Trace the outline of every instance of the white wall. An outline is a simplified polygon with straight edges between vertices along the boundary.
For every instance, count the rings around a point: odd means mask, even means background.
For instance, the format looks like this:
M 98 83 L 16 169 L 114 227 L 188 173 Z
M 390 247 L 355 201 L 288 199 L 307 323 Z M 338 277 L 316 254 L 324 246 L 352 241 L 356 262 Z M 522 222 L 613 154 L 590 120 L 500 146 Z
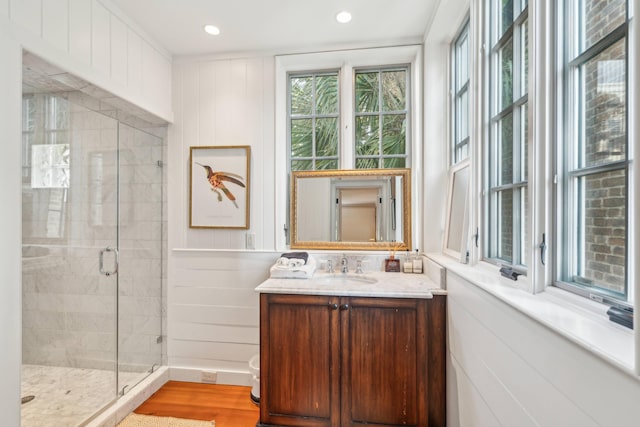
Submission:
M 20 426 L 20 377 L 21 355 L 21 309 L 22 305 L 20 280 L 21 256 L 20 248 L 21 244 L 21 165 L 20 158 L 21 118 L 20 114 L 21 96 L 21 88 L 19 83 L 21 78 L 21 50 L 16 42 L 7 37 L 3 28 L 0 26 L 0 57 L 2 61 L 0 68 L 0 129 L 0 153 L 0 198 L 3 202 L 0 220 L 0 346 L 0 365 L 3 371 L 3 378 L 0 382 L 0 411 L 3 425 L 12 426 Z
M 22 48 L 166 120 L 171 120 L 171 58 L 164 50 L 156 45 L 125 16 L 106 0 L 0 0 L 0 56 L 2 63 L 0 70 L 0 150 L 0 192 L 3 202 L 0 225 L 0 360 L 4 376 L 0 384 L 0 411 L 3 425 L 16 426 L 20 424 L 21 309 L 21 192 L 21 86 Z M 123 50 L 123 32 L 126 28 L 127 48 Z M 127 82 L 124 81 L 124 66 L 126 62 Z
M 448 393 L 448 426 L 565 426 L 569 427 L 608 426 L 637 426 L 640 418 L 640 408 L 637 404 L 640 393 L 640 381 L 525 315 L 453 273 L 447 272 L 449 361 L 447 373 Z
M 259 335 L 259 314 L 258 295 L 252 290 L 268 277 L 268 270 L 278 256 L 273 251 L 275 246 L 274 213 L 275 188 L 274 133 L 274 57 L 255 57 L 232 59 L 183 59 L 174 64 L 173 84 L 175 121 L 170 128 L 170 142 L 168 159 L 169 187 L 169 214 L 168 364 L 175 368 L 219 370 L 218 382 L 243 383 L 247 376 L 235 376 L 233 372 L 248 371 L 248 358 L 258 353 Z M 191 146 L 221 146 L 226 145 L 251 145 L 250 210 L 250 230 L 189 229 L 189 155 Z M 246 233 L 255 233 L 256 251 L 244 251 Z M 177 378 L 199 381 L 200 377 L 183 377 Z
M 450 70 L 449 60 L 450 44 L 468 12 L 469 0 L 449 0 L 439 2 L 436 16 L 427 32 L 424 45 L 424 138 L 423 159 L 424 163 L 423 236 L 425 252 L 441 252 L 445 221 L 444 207 L 447 201 L 449 149 L 447 144 L 450 136 L 448 117 L 450 94 L 449 76 Z M 432 209 L 435 205 L 443 209 Z
M 108 0 L 2 0 L 0 4 L 0 23 L 23 48 L 101 88 L 169 122 L 172 120 L 171 101 L 171 56 L 165 49 L 154 42 L 114 5 Z
M 245 249 L 245 230 L 199 229 L 189 229 L 189 190 L 189 147 L 197 146 L 251 145 L 250 207 L 250 228 L 247 232 L 256 233 L 256 249 L 274 248 L 274 206 L 275 192 L 274 183 L 275 167 L 274 163 L 273 57 L 223 60 L 183 60 L 175 64 L 173 75 L 174 107 L 175 119 L 170 129 L 169 168 L 169 198 L 176 201 L 170 205 L 170 248 Z

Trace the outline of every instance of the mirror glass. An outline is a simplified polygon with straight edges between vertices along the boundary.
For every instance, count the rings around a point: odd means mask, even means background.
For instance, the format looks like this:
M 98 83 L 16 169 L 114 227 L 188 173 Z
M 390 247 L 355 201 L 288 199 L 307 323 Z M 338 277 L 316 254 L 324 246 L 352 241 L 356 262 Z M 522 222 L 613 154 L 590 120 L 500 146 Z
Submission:
M 410 169 L 381 169 L 371 170 L 297 171 L 292 173 L 291 224 L 291 248 L 324 249 L 336 249 L 403 250 L 411 248 Z
M 463 162 L 455 167 L 451 172 L 449 186 L 449 196 L 448 211 L 444 245 L 444 252 L 456 257 L 462 261 L 466 261 L 468 232 L 468 198 L 470 171 L 469 162 Z

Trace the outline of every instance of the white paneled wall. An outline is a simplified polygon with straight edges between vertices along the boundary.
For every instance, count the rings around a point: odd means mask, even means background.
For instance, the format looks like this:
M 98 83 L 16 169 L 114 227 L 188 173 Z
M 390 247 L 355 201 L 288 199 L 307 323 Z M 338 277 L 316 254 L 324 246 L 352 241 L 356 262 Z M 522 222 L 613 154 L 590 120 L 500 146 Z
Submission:
M 127 28 L 127 41 L 126 50 L 127 58 L 126 62 L 127 66 L 127 84 L 129 89 L 137 95 L 141 94 L 142 72 L 142 48 L 143 40 L 137 33 L 129 28 Z
M 640 387 L 639 381 L 521 313 L 449 271 L 447 275 L 448 303 L 448 324 L 450 361 L 447 372 L 450 425 L 471 426 L 625 426 L 636 426 L 640 413 L 637 403 Z
M 111 76 L 114 81 L 124 86 L 127 85 L 128 59 L 127 42 L 127 27 L 120 19 L 115 16 L 111 16 L 110 23 L 110 31 L 111 41 L 110 46 L 111 68 Z
M 0 16 L 8 17 L 15 37 L 24 48 L 57 66 L 78 76 L 146 110 L 167 121 L 172 121 L 171 100 L 171 55 L 156 44 L 108 0 L 0 0 Z
M 188 229 L 189 195 L 189 158 L 191 146 L 214 146 L 251 145 L 250 206 L 250 232 L 256 234 L 256 249 L 274 249 L 274 227 L 275 171 L 274 160 L 273 57 L 243 59 L 201 61 L 195 60 L 182 62 L 174 67 L 175 120 L 170 132 L 170 198 L 177 201 L 170 208 L 170 225 L 172 236 L 169 247 L 180 248 L 230 249 L 245 249 L 245 230 Z
M 222 383 L 242 383 L 242 377 L 247 382 L 248 360 L 259 351 L 259 296 L 253 289 L 268 277 L 269 268 L 278 256 L 274 253 L 186 251 L 174 252 L 171 256 L 169 299 L 168 314 L 169 366 L 197 370 L 205 369 L 218 371 L 218 381 Z M 201 380 L 196 376 L 194 380 Z
M 68 52 L 73 58 L 85 64 L 90 65 L 91 61 L 91 2 L 84 0 L 68 0 L 69 31 Z
M 193 369 L 197 376 L 176 378 L 200 381 L 197 369 L 218 370 L 218 382 L 247 383 L 248 359 L 259 352 L 259 303 L 254 288 L 267 278 L 269 269 L 279 254 L 268 251 L 274 249 L 274 168 L 273 57 L 259 57 L 228 60 L 185 59 L 175 65 L 173 76 L 175 121 L 170 130 L 169 165 L 169 229 L 168 360 L 171 367 Z M 222 146 L 227 145 L 251 145 L 250 207 L 250 230 L 189 229 L 189 155 L 191 146 Z M 256 248 L 263 251 L 244 251 L 246 232 L 255 233 Z
M 57 49 L 64 51 L 68 50 L 69 32 L 69 27 L 68 0 L 42 0 L 42 35 L 43 39 L 47 40 Z
M 110 47 L 111 43 L 110 20 L 111 16 L 108 10 L 100 3 L 94 0 L 91 8 L 92 12 L 91 19 L 91 63 L 93 67 L 103 73 L 109 73 L 111 56 Z
M 22 27 L 39 36 L 42 36 L 42 4 L 41 0 L 10 0 L 10 15 L 12 20 Z

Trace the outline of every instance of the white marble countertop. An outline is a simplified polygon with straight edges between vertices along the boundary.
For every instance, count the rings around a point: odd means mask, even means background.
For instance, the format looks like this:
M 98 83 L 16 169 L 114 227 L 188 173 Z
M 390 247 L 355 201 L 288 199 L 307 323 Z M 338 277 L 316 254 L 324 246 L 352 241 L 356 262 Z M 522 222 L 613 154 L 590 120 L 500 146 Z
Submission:
M 425 274 L 388 273 L 379 271 L 360 274 L 352 273 L 329 273 L 317 271 L 311 279 L 292 279 L 270 278 L 254 289 L 261 293 L 349 296 L 404 298 L 416 298 L 429 299 L 436 295 L 446 295 L 446 290 L 440 288 L 438 284 Z

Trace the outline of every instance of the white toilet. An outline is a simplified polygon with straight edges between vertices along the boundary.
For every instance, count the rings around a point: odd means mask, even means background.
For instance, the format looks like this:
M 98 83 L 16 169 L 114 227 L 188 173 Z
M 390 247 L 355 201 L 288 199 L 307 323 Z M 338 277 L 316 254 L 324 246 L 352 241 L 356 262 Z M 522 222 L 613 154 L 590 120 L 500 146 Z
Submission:
M 254 355 L 249 361 L 249 370 L 252 375 L 252 380 L 251 384 L 252 386 L 251 393 L 251 398 L 254 403 L 259 405 L 260 399 L 260 360 L 259 355 Z

